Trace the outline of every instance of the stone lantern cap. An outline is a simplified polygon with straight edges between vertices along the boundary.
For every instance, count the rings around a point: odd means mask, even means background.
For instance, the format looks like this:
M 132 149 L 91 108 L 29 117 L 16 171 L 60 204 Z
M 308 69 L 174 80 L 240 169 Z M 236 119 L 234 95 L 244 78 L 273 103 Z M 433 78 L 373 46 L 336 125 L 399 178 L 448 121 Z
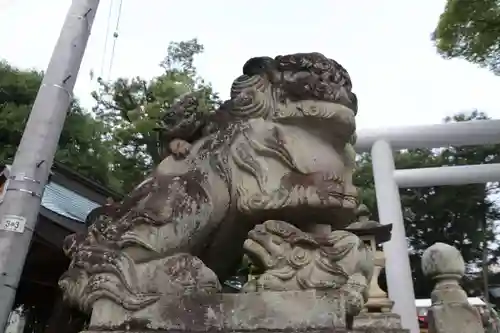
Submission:
M 358 221 L 352 223 L 344 229 L 350 232 L 359 237 L 366 236 L 374 236 L 377 245 L 388 241 L 391 239 L 392 224 L 382 224 L 376 221 L 370 220 L 370 213 L 367 207 L 363 204 L 358 207 L 357 212 Z

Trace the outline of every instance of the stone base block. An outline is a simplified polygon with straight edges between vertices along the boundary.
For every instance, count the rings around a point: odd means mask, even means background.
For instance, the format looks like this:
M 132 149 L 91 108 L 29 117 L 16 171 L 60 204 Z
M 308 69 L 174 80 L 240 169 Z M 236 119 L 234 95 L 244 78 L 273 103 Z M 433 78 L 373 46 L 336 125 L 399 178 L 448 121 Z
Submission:
M 222 333 L 226 332 L 265 333 L 273 332 L 342 333 L 347 332 L 345 319 L 346 315 L 344 296 L 335 292 L 320 292 L 313 290 L 307 291 L 269 292 L 261 292 L 241 294 L 220 294 L 186 297 L 173 301 L 171 299 L 158 302 L 152 309 L 138 313 L 120 313 L 120 307 L 106 300 L 102 300 L 95 304 L 90 326 L 86 333 L 118 333 L 125 332 L 148 333 L 196 333 L 207 332 Z
M 391 328 L 375 327 L 371 327 L 369 328 L 359 329 L 355 329 L 352 331 L 346 331 L 349 333 L 410 333 L 410 330 L 406 330 L 402 328 Z
M 356 329 L 352 331 L 344 328 L 334 329 L 309 329 L 306 331 L 274 330 L 269 330 L 259 329 L 248 331 L 229 331 L 232 333 L 267 333 L 284 332 L 289 333 L 293 332 L 322 333 L 410 333 L 410 330 L 406 330 L 401 328 L 388 328 L 377 327 L 369 329 L 363 330 Z M 144 333 L 175 333 L 180 332 L 173 330 L 143 330 L 137 331 L 133 330 L 129 331 L 122 330 L 120 331 L 85 331 L 80 333 Z M 228 331 L 221 331 L 207 330 L 202 333 L 219 333 L 230 332 Z M 188 333 L 200 333 L 202 332 L 196 331 L 191 331 Z M 181 332 L 187 332 L 186 330 Z
M 354 318 L 354 323 L 353 325 L 355 329 L 371 329 L 375 328 L 398 329 L 402 329 L 401 320 L 399 315 L 392 313 L 374 313 L 366 312 L 361 314 Z

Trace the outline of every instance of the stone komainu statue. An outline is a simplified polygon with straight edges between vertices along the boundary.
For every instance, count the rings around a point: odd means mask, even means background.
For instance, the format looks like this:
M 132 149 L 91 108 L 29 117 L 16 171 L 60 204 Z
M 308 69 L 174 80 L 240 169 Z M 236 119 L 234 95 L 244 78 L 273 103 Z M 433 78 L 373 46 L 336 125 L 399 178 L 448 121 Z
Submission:
M 163 299 L 174 299 L 178 294 L 220 291 L 219 280 L 227 279 L 241 259 L 244 241 L 255 226 L 267 220 L 278 220 L 302 232 L 307 232 L 318 224 L 329 224 L 335 229 L 342 229 L 352 221 L 358 203 L 356 189 L 352 183 L 355 156 L 352 146 L 355 134 L 355 116 L 357 112 L 357 102 L 348 73 L 340 64 L 318 53 L 304 53 L 283 56 L 251 58 L 243 67 L 243 74 L 232 83 L 230 99 L 214 112 L 201 112 L 196 95 L 185 95 L 167 114 L 161 125 L 163 139 L 167 140 L 172 153 L 161 162 L 150 176 L 135 188 L 124 201 L 94 217 L 87 233 L 67 237 L 64 250 L 72 260 L 67 273 L 59 280 L 67 299 L 89 312 L 98 300 L 106 300 L 118 305 L 127 311 L 143 311 Z M 315 258 L 307 267 L 296 267 L 289 262 L 281 262 L 296 278 L 283 283 L 269 264 L 267 276 L 274 281 L 268 285 L 261 281 L 267 289 L 296 289 L 341 287 L 350 281 L 350 276 L 356 276 L 357 288 L 352 289 L 363 299 L 371 272 L 363 244 L 352 234 L 345 232 L 331 236 L 324 241 L 311 238 L 309 242 L 289 243 L 274 253 L 272 244 L 267 248 L 273 255 L 261 253 L 262 258 L 279 258 L 290 251 L 304 250 Z M 265 230 L 270 237 L 284 245 L 283 235 Z M 311 282 L 319 271 L 330 285 Z M 255 255 L 255 248 L 247 247 L 246 251 Z M 335 238 L 344 245 L 335 246 Z

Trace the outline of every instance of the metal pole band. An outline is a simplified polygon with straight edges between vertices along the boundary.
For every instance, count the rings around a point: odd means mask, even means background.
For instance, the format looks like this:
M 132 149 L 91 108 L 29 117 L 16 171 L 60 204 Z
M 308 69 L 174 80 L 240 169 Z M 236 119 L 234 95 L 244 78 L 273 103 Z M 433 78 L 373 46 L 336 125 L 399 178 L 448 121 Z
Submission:
M 22 188 L 11 188 L 9 187 L 5 190 L 8 191 L 17 191 L 29 194 L 32 196 L 40 198 L 42 198 L 42 194 L 26 189 Z
M 43 190 L 36 190 L 31 187 L 41 187 L 41 183 L 39 180 L 29 177 L 22 173 L 9 176 L 9 181 L 6 188 L 6 191 L 17 191 L 29 194 L 29 195 L 40 198 L 42 197 Z M 26 184 L 26 186 L 17 187 L 13 186 L 14 182 L 24 184 Z
M 41 87 L 49 88 L 50 87 L 54 87 L 63 90 L 68 96 L 70 100 L 73 99 L 73 96 L 71 92 L 66 88 L 58 84 L 52 84 L 48 85 L 46 84 L 42 84 Z
M 17 181 L 21 181 L 31 182 L 33 183 L 40 184 L 41 182 L 33 178 L 27 177 L 26 175 L 22 174 L 17 174 L 15 175 L 9 176 L 9 180 Z

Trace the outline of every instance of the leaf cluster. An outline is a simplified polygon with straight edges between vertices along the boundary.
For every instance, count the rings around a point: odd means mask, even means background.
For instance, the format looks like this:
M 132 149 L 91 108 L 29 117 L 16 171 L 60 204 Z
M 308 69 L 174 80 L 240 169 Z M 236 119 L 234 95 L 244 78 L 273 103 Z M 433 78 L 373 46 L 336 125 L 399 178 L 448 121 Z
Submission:
M 194 64 L 194 58 L 203 51 L 203 47 L 196 38 L 186 41 L 170 43 L 167 55 L 160 65 L 163 70 L 162 74 L 149 80 L 140 77 L 136 77 L 131 79 L 121 78 L 109 83 L 98 78 L 99 88 L 91 94 L 97 102 L 94 111 L 97 118 L 109 126 L 113 143 L 116 165 L 115 170 L 120 173 L 119 178 L 126 179 L 123 188 L 128 189 L 139 181 L 157 164 L 162 160 L 162 143 L 157 129 L 160 121 L 171 107 L 185 94 L 196 92 L 201 98 L 200 109 L 212 109 L 219 103 L 219 99 L 211 86 L 198 76 Z
M 445 58 L 462 58 L 470 62 L 486 67 L 496 74 L 500 74 L 500 1 L 496 0 L 448 0 L 444 11 L 441 15 L 436 28 L 432 35 L 432 39 L 435 43 L 438 52 Z
M 102 184 L 112 184 L 116 182 L 110 169 L 111 159 L 109 148 L 101 139 L 108 130 L 103 123 L 95 119 L 92 115 L 81 108 L 76 99 L 71 105 L 60 138 L 58 148 L 55 159 L 87 177 Z M 0 161 L 11 160 L 14 156 L 20 141 L 34 101 L 43 77 L 43 73 L 32 70 L 21 70 L 12 66 L 5 62 L 0 62 Z

